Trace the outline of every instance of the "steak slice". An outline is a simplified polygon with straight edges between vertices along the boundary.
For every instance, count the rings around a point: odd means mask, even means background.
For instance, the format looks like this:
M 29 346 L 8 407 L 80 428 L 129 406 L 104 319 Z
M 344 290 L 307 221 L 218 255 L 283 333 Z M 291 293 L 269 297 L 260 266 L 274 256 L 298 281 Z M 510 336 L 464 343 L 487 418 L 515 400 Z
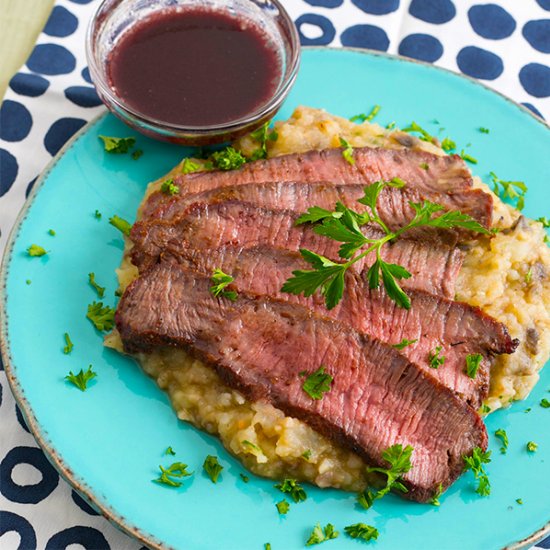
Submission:
M 178 176 L 175 180 L 182 194 L 198 193 L 219 187 L 239 185 L 249 183 L 280 182 L 312 182 L 327 181 L 337 184 L 369 184 L 381 180 L 386 181 L 398 177 L 405 181 L 409 187 L 416 190 L 427 199 L 435 194 L 449 194 L 467 191 L 472 188 L 472 177 L 464 161 L 457 155 L 448 155 L 440 156 L 421 151 L 408 149 L 398 150 L 365 147 L 354 149 L 355 164 L 348 163 L 342 156 L 342 149 L 338 148 L 282 156 L 248 163 L 238 170 L 225 172 L 221 171 L 210 171 Z M 160 205 L 170 199 L 162 192 L 154 192 L 148 199 L 141 209 L 142 219 L 149 218 Z
M 126 350 L 130 352 L 147 351 L 158 345 L 180 346 L 213 367 L 227 384 L 240 390 L 251 400 L 266 400 L 289 415 L 303 420 L 319 432 L 356 452 L 370 464 L 385 466 L 380 454 L 393 444 L 411 445 L 414 449 L 411 469 L 403 478 L 410 492 L 404 496 L 423 502 L 432 497 L 439 484 L 445 489 L 463 472 L 463 455 L 470 455 L 475 447 L 487 448 L 487 434 L 482 421 L 472 408 L 391 347 L 339 323 L 316 315 L 299 305 L 241 294 L 236 302 L 214 298 L 209 291 L 210 280 L 169 262 L 161 262 L 133 282 L 124 293 L 116 313 L 116 323 Z M 330 390 L 321 400 L 314 400 L 303 390 L 301 372 L 313 373 L 322 365 L 334 379 Z
M 364 274 L 347 272 L 345 290 L 342 301 L 332 310 L 327 310 L 323 299 L 318 293 L 310 298 L 281 292 L 282 286 L 294 270 L 310 268 L 298 253 L 262 246 L 251 248 L 225 247 L 205 253 L 199 250 L 185 250 L 177 260 L 182 266 L 208 277 L 218 268 L 234 277 L 233 287 L 239 292 L 250 292 L 304 305 L 318 313 L 350 325 L 354 329 L 389 344 L 399 344 L 404 339 L 417 342 L 400 350 L 403 354 L 477 409 L 487 395 L 489 387 L 489 368 L 493 354 L 513 353 L 518 341 L 512 340 L 505 326 L 475 307 L 417 290 L 409 290 L 408 295 L 411 300 L 411 310 L 397 307 L 384 290 L 370 290 Z M 465 369 L 467 355 L 480 353 L 485 357 L 474 379 L 470 378 Z M 429 356 L 437 346 L 442 346 L 441 355 L 445 356 L 445 364 L 436 369 L 430 367 Z
M 339 243 L 313 232 L 310 226 L 295 226 L 296 214 L 292 212 L 264 209 L 236 201 L 229 201 L 221 203 L 192 205 L 184 216 L 173 222 L 158 222 L 154 224 L 134 224 L 130 236 L 134 244 L 132 251 L 132 262 L 142 271 L 157 261 L 162 254 L 178 255 L 187 248 L 214 249 L 229 245 L 239 245 L 247 248 L 262 244 L 297 251 L 301 248 L 307 248 L 334 260 L 338 259 Z M 450 297 L 454 296 L 455 281 L 463 261 L 463 253 L 452 246 L 440 243 L 401 239 L 382 248 L 382 258 L 387 262 L 402 265 L 412 274 L 411 278 L 402 281 L 404 287 L 420 289 Z M 359 271 L 371 265 L 374 259 L 372 254 L 354 266 Z M 366 228 L 372 238 L 378 238 L 382 235 Z

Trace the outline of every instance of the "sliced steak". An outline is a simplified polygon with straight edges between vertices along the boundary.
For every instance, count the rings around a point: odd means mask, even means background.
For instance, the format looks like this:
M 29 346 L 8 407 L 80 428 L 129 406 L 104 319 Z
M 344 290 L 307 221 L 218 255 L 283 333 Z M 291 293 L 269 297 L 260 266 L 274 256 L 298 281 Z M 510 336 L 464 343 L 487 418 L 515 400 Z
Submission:
M 319 432 L 358 453 L 367 463 L 384 466 L 381 453 L 395 443 L 413 446 L 412 467 L 403 480 L 409 489 L 408 498 L 426 502 L 441 483 L 444 489 L 463 472 L 463 455 L 470 455 L 475 447 L 487 448 L 487 435 L 482 421 L 472 408 L 391 347 L 355 331 L 343 324 L 320 317 L 299 305 L 241 294 L 236 302 L 214 298 L 209 291 L 210 280 L 169 262 L 161 262 L 133 282 L 122 297 L 116 315 L 116 324 L 127 352 L 147 351 L 158 345 L 180 346 L 213 367 L 227 384 L 240 390 L 251 400 L 266 400 L 289 415 L 303 420 Z M 334 379 L 330 390 L 321 400 L 314 400 L 302 389 L 303 379 L 299 373 L 316 371 L 322 364 Z
M 156 262 L 163 253 L 176 255 L 188 248 L 213 249 L 229 245 L 250 247 L 262 244 L 297 251 L 301 248 L 307 248 L 334 260 L 338 259 L 338 243 L 325 237 L 315 234 L 308 225 L 295 226 L 296 213 L 265 209 L 236 201 L 228 201 L 221 203 L 192 205 L 184 216 L 173 222 L 160 222 L 153 224 L 134 224 L 130 236 L 135 245 L 132 251 L 132 261 L 141 271 Z M 450 297 L 454 295 L 455 281 L 463 261 L 463 253 L 453 247 L 444 244 L 400 239 L 381 248 L 384 261 L 404 266 L 413 275 L 409 280 L 403 280 L 403 286 L 420 289 Z M 371 255 L 354 266 L 359 271 L 370 265 L 374 260 Z M 379 238 L 381 234 L 370 231 L 370 237 Z
M 406 310 L 397 306 L 383 290 L 369 290 L 364 274 L 347 273 L 344 296 L 340 304 L 330 311 L 326 309 L 323 298 L 317 294 L 313 297 L 295 296 L 281 291 L 284 282 L 291 277 L 294 270 L 310 268 L 298 253 L 262 246 L 246 249 L 235 247 L 226 247 L 206 252 L 199 250 L 186 250 L 177 260 L 180 265 L 209 277 L 215 269 L 219 268 L 234 277 L 233 287 L 238 291 L 270 296 L 287 301 L 299 303 L 323 315 L 348 324 L 354 329 L 392 345 L 401 343 L 404 339 L 418 341 L 403 349 L 402 353 L 432 376 L 454 391 L 477 409 L 489 391 L 489 368 L 493 354 L 512 353 L 517 344 L 510 336 L 505 326 L 484 313 L 478 308 L 414 289 L 407 292 L 411 300 L 411 310 Z M 468 377 L 465 367 L 467 354 L 480 353 L 485 357 L 474 379 Z M 436 369 L 430 367 L 429 357 L 438 345 L 442 347 L 441 355 L 445 356 L 445 364 Z
M 456 193 L 469 190 L 472 186 L 472 177 L 464 161 L 457 155 L 448 155 L 440 156 L 416 150 L 396 150 L 366 147 L 354 149 L 355 164 L 350 164 L 344 159 L 340 148 L 288 155 L 247 163 L 241 169 L 227 172 L 219 171 L 202 172 L 180 176 L 175 179 L 182 195 L 203 192 L 214 188 L 252 183 L 279 182 L 312 182 L 327 181 L 336 184 L 369 184 L 381 180 L 389 180 L 398 177 L 405 181 L 409 187 L 418 191 L 425 199 L 434 195 Z M 151 195 L 141 209 L 141 216 L 148 219 L 160 205 L 170 199 L 165 195 L 157 191 Z

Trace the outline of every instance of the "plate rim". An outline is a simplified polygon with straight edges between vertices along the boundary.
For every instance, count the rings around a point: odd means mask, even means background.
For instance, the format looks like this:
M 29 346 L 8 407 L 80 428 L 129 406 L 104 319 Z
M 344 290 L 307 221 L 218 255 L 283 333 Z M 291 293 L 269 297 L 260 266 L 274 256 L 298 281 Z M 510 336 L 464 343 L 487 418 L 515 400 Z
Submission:
M 7 278 L 14 251 L 14 245 L 21 228 L 36 197 L 50 174 L 57 164 L 79 139 L 111 112 L 106 110 L 91 119 L 69 139 L 43 169 L 10 230 L 0 266 L 0 354 L 9 385 L 16 402 L 35 440 L 50 462 L 61 476 L 74 489 L 92 503 L 108 521 L 121 531 L 154 550 L 172 550 L 172 548 L 156 538 L 150 533 L 145 533 L 137 526 L 118 513 L 86 484 L 65 462 L 48 439 L 36 417 L 15 374 L 16 367 L 12 363 L 8 336 L 7 287 Z M 302 46 L 302 50 L 313 51 L 350 52 L 423 66 L 465 80 L 494 94 L 521 111 L 526 113 L 550 132 L 550 124 L 523 105 L 480 81 L 468 75 L 413 58 L 364 48 L 348 47 Z M 501 550 L 519 550 L 543 540 L 550 532 L 550 520 L 539 529 L 523 539 L 508 544 Z

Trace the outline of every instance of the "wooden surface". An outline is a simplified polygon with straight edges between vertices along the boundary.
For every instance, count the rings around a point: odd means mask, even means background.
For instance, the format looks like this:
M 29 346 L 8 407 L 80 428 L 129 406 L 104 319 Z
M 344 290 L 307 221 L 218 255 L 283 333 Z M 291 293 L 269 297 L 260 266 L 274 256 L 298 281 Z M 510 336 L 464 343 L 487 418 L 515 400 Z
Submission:
M 0 0 L 0 99 L 3 98 L 10 79 L 26 60 L 32 50 L 38 35 L 46 22 L 55 0 Z

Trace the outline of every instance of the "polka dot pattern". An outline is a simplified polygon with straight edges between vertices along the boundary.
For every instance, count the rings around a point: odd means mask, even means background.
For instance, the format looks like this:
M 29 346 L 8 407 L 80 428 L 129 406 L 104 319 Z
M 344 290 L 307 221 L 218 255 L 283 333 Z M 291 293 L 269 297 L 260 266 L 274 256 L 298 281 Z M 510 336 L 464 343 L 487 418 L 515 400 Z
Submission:
M 90 527 L 76 526 L 64 530 L 54 535 L 48 542 L 46 546 L 46 550 L 65 550 L 71 545 L 79 545 L 86 550 L 110 550 L 110 546 L 104 536 L 99 530 Z
M 307 3 L 312 6 L 316 6 L 330 8 L 335 8 L 341 6 L 343 2 L 343 0 L 306 0 Z
M 17 550 L 27 550 L 36 548 L 37 542 L 35 531 L 31 525 L 26 519 L 19 515 L 8 511 L 0 511 L 0 537 L 7 533 L 14 532 L 20 537 L 19 545 Z
M 466 74 L 475 78 L 487 80 L 493 80 L 499 77 L 502 73 L 504 69 L 503 61 L 500 57 L 493 53 L 481 48 L 473 46 L 468 46 L 459 51 L 457 58 L 457 63 L 461 71 Z
M 389 44 L 389 39 L 386 33 L 382 28 L 372 25 L 364 24 L 366 25 L 355 25 L 348 28 L 342 33 L 341 38 L 342 44 L 346 46 L 371 49 L 383 51 L 387 51 Z
M 527 41 L 534 49 L 544 53 L 550 53 L 550 19 L 543 20 L 534 20 L 526 23 L 522 30 L 522 34 Z
M 439 40 L 431 35 L 423 34 L 412 34 L 405 37 L 401 42 L 399 46 L 399 54 L 416 59 L 428 62 L 436 62 L 443 54 L 443 46 Z
M 44 28 L 44 33 L 50 36 L 59 37 L 65 37 L 70 35 L 75 32 L 78 26 L 78 19 L 68 10 L 62 6 L 55 6 L 52 11 L 50 16 Z
M 95 107 L 101 105 L 102 103 L 95 90 L 95 88 L 83 86 L 71 86 L 65 90 L 65 96 L 73 103 L 82 107 Z
M 327 45 L 334 39 L 336 31 L 330 20 L 320 15 L 314 14 L 306 14 L 299 17 L 295 22 L 300 36 L 301 44 L 304 45 Z
M 44 145 L 47 151 L 54 157 L 70 137 L 85 125 L 86 121 L 81 119 L 71 118 L 61 118 L 54 123 L 47 132 L 44 138 Z
M 72 53 L 61 45 L 55 44 L 42 44 L 35 47 L 27 62 L 27 66 L 31 71 L 51 76 L 69 73 L 73 71 L 76 65 L 76 59 Z
M 419 19 L 426 22 L 436 24 L 442 24 L 448 22 L 456 16 L 456 8 L 451 0 L 412 0 L 409 9 L 410 14 Z
M 10 142 L 14 142 L 21 141 L 28 136 L 32 126 L 32 116 L 26 107 L 22 104 L 18 102 L 10 100 L 5 100 L 0 108 L 0 139 Z
M 9 191 L 17 176 L 19 168 L 17 161 L 11 153 L 0 147 L 0 198 Z
M 400 0 L 352 0 L 352 3 L 356 5 L 360 9 L 368 14 L 381 15 L 392 13 L 398 9 L 400 4 Z
M 537 63 L 530 63 L 522 68 L 519 75 L 520 82 L 524 89 L 531 95 L 538 98 L 545 98 L 550 96 L 550 67 Z
M 50 84 L 48 80 L 38 75 L 32 74 L 18 73 L 11 79 L 9 86 L 15 93 L 23 96 L 34 97 L 38 97 L 45 93 Z
M 497 40 L 507 38 L 513 33 L 516 27 L 516 23 L 513 17 L 505 10 L 501 7 L 495 4 L 474 5 L 468 12 L 468 18 L 473 29 L 477 34 L 485 38 Z

